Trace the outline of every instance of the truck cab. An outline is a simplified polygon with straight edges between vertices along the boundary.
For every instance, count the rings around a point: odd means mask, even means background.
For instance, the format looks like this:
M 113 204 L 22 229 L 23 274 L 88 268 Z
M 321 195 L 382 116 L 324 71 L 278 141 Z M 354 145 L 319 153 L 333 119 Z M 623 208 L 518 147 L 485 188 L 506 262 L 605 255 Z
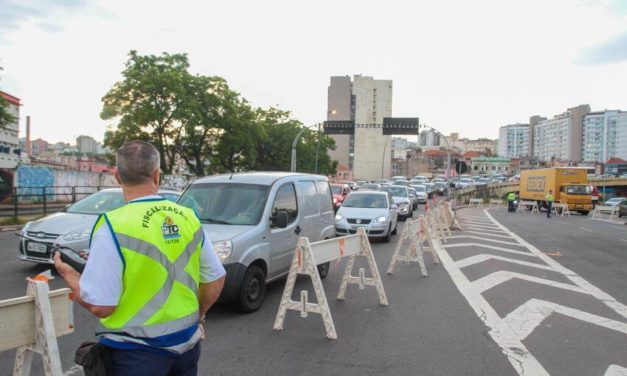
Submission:
M 578 212 L 583 215 L 587 215 L 592 208 L 592 187 L 588 184 L 567 184 L 560 187 L 559 195 L 556 195 L 556 199 L 562 202 L 568 203 L 569 210 Z

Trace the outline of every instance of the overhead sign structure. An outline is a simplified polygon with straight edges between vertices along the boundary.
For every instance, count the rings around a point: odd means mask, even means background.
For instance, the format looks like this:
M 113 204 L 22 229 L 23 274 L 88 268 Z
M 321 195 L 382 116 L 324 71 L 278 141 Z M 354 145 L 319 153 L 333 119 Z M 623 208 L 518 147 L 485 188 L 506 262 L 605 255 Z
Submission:
M 346 121 L 343 120 L 339 121 L 324 121 L 324 134 L 354 134 L 355 130 L 355 121 Z
M 418 135 L 419 129 L 419 118 L 407 118 L 385 117 L 383 120 L 383 135 Z

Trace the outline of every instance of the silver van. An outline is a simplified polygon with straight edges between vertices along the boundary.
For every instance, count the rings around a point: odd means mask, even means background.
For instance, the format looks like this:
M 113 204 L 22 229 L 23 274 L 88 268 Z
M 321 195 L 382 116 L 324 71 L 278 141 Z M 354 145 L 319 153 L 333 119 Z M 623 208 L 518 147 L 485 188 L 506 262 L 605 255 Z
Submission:
M 260 308 L 265 297 L 266 284 L 285 276 L 288 272 L 299 237 L 308 237 L 311 242 L 335 237 L 332 195 L 328 180 L 324 176 L 278 172 L 254 172 L 212 176 L 199 179 L 189 185 L 178 200 L 179 204 L 192 208 L 197 214 L 209 236 L 215 250 L 227 272 L 225 285 L 219 301 L 236 301 L 239 308 L 245 312 L 253 312 Z M 329 268 L 329 263 L 318 266 L 321 276 L 325 278 Z

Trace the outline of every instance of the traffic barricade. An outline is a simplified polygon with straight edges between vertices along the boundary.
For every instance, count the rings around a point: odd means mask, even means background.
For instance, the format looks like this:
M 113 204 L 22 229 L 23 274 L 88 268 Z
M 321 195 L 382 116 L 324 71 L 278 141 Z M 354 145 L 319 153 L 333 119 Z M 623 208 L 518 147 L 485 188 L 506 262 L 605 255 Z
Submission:
M 484 199 L 471 198 L 469 201 L 468 208 L 476 207 L 479 208 L 483 208 L 484 203 L 483 200 Z
M 525 208 L 530 209 L 532 214 L 539 214 L 539 209 L 536 201 L 525 201 L 521 200 L 520 202 L 519 200 L 518 206 L 516 212 L 518 213 L 523 208 Z
M 617 206 L 611 206 L 597 205 L 593 211 L 591 219 L 594 220 L 608 221 L 612 221 L 619 211 L 619 207 Z M 609 218 L 605 218 L 604 219 L 603 214 L 605 214 L 609 215 Z
M 439 258 L 434 249 L 431 239 L 431 230 L 428 225 L 425 216 L 420 216 L 417 220 L 407 219 L 405 227 L 399 238 L 386 274 L 393 274 L 395 266 L 398 262 L 404 262 L 407 266 L 412 262 L 418 263 L 421 273 L 424 277 L 428 276 L 423 255 L 425 251 L 431 252 L 434 264 L 439 264 Z M 409 246 L 405 245 L 405 240 L 409 240 Z M 402 249 L 404 249 L 405 253 L 401 253 Z
M 49 275 L 40 274 L 36 277 L 28 279 L 27 296 L 0 301 L 0 352 L 11 349 L 17 348 L 14 366 L 13 375 L 29 376 L 34 353 L 40 354 L 43 359 L 44 374 L 54 376 L 62 376 L 62 370 L 59 351 L 56 337 L 62 336 L 73 332 L 73 320 L 72 301 L 70 297 L 71 290 L 66 288 L 53 291 L 49 291 L 48 283 Z
M 571 216 L 570 213 L 567 203 L 554 202 L 552 207 L 552 211 L 557 215 L 559 215 L 563 217 L 565 215 Z
M 502 207 L 504 207 L 503 200 L 499 199 L 490 199 L 488 209 L 492 209 L 493 208 L 498 209 Z
M 388 301 L 367 235 L 364 228 L 359 228 L 356 234 L 310 243 L 307 237 L 300 237 L 292 261 L 282 297 L 274 324 L 274 330 L 282 330 L 287 310 L 299 311 L 302 318 L 306 318 L 309 313 L 321 314 L 328 339 L 337 339 L 337 334 L 320 276 L 316 265 L 348 257 L 337 298 L 337 300 L 345 300 L 346 289 L 349 284 L 359 285 L 359 289 L 363 289 L 367 286 L 374 286 L 378 292 L 379 305 L 388 306 Z M 297 276 L 300 274 L 310 276 L 312 281 L 317 303 L 309 303 L 308 298 L 308 290 L 301 290 L 299 302 L 291 299 Z M 358 277 L 352 274 L 356 256 L 362 256 L 368 261 L 371 277 L 365 277 L 365 269 L 360 267 Z

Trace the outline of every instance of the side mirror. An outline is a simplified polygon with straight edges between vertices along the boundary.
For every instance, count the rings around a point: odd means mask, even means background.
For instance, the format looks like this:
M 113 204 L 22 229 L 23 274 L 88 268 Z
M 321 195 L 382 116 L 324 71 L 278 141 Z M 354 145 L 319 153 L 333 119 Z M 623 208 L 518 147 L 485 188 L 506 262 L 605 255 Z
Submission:
M 286 228 L 288 224 L 289 218 L 288 213 L 285 211 L 278 211 L 273 219 L 272 223 L 272 227 L 279 228 Z
M 398 209 L 398 205 L 396 204 L 392 204 L 391 209 Z

